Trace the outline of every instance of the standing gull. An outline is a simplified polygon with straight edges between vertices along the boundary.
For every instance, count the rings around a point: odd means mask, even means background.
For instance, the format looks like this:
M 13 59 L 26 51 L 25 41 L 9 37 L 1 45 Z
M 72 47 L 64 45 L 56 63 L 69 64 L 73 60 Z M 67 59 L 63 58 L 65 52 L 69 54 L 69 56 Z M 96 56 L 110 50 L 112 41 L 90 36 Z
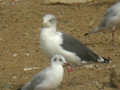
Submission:
M 51 57 L 56 54 L 59 54 L 65 57 L 68 62 L 76 63 L 76 64 L 80 65 L 81 63 L 92 62 L 109 63 L 109 60 L 97 55 L 91 50 L 88 48 L 78 40 L 74 38 L 71 36 L 65 34 L 61 32 L 57 32 L 56 29 L 57 31 L 56 23 L 57 25 L 56 17 L 54 15 L 48 14 L 43 17 L 43 28 L 41 29 L 40 36 L 40 46 L 45 53 L 50 57 Z
M 51 65 L 34 76 L 33 75 L 32 81 L 27 83 L 23 88 L 20 89 L 23 90 L 48 90 L 52 89 L 52 90 L 58 86 L 62 82 L 64 74 L 64 70 L 63 65 L 66 64 L 66 61 L 64 57 L 60 55 L 56 55 L 52 57 L 51 61 Z
M 118 29 L 120 27 L 119 23 L 120 25 L 120 2 L 118 3 L 117 3 L 110 8 L 108 8 L 106 13 L 102 21 L 94 30 L 87 33 L 85 33 L 85 36 L 95 33 L 100 32 L 111 31 L 112 33 L 112 43 L 114 40 L 114 33 L 117 27 Z

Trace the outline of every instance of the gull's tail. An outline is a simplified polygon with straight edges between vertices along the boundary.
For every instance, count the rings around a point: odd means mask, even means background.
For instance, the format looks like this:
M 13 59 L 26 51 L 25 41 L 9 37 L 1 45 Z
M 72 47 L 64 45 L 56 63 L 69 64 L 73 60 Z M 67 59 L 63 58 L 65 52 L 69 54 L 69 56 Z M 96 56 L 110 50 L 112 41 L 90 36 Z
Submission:
M 99 27 L 98 25 L 95 29 L 89 32 L 84 34 L 84 36 L 86 36 L 90 35 L 94 33 L 100 32 Z
M 101 63 L 107 64 L 111 62 L 111 59 L 110 58 L 106 58 L 98 56 L 100 57 L 96 60 Z

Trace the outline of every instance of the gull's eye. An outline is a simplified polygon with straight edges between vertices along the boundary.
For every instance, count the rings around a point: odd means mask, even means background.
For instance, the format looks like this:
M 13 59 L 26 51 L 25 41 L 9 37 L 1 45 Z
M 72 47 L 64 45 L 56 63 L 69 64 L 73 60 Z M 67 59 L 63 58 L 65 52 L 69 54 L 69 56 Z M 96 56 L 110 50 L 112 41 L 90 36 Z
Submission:
M 60 62 L 62 62 L 62 59 L 59 59 Z
M 56 59 L 55 57 L 54 61 L 58 60 Z
M 54 19 L 50 19 L 49 22 L 52 22 L 53 20 Z
M 49 22 L 53 22 L 57 19 L 52 18 L 54 19 L 50 19 Z

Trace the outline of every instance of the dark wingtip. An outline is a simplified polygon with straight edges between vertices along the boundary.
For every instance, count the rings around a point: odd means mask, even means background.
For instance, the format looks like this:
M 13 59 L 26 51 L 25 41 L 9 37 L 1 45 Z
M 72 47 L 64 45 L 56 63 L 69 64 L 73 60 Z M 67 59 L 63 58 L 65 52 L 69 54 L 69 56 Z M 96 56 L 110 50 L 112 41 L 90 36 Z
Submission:
M 85 33 L 84 36 L 88 36 L 88 33 Z
M 111 62 L 112 59 L 109 57 L 107 58 L 103 57 L 104 61 L 103 63 L 106 64 L 112 63 Z

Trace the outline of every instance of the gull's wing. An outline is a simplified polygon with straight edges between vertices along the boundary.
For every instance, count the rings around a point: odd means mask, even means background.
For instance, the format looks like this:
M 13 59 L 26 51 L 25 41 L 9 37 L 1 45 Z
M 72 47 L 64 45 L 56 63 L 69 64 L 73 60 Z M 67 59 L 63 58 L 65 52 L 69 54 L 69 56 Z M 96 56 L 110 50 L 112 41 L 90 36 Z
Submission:
M 37 87 L 37 85 L 42 83 L 46 78 L 46 74 L 48 70 L 50 70 L 49 66 L 48 68 L 45 69 L 41 71 L 37 74 L 34 76 L 33 77 L 31 82 L 31 86 L 35 88 L 36 85 Z
M 81 42 L 73 37 L 62 33 L 62 35 L 63 43 L 61 44 L 62 48 L 63 48 L 68 51 L 76 53 L 76 55 L 80 57 L 82 60 L 89 61 L 93 61 L 97 62 L 97 59 L 99 59 L 99 56 L 94 53 L 93 51 L 88 48 Z

